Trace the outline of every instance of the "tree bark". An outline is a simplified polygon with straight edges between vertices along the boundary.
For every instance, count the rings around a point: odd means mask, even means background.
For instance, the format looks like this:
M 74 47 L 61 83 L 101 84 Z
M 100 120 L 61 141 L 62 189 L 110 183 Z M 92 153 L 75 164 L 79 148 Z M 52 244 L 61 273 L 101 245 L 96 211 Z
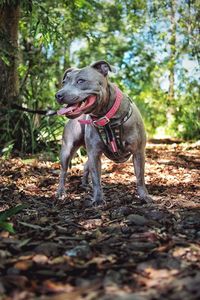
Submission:
M 8 4 L 10 3 L 0 5 L 0 72 L 1 76 L 0 85 L 0 101 L 2 106 L 9 108 L 11 105 L 13 100 L 18 96 L 19 92 L 19 86 L 17 70 L 18 50 L 18 28 L 20 13 L 19 2 L 18 0 L 13 4 Z
M 170 31 L 170 38 L 169 42 L 170 46 L 170 51 L 169 70 L 169 95 L 168 97 L 170 102 L 174 99 L 175 93 L 174 94 L 175 77 L 175 73 L 176 55 L 176 21 L 175 17 L 176 5 L 176 0 L 171 0 L 170 3 L 170 24 L 171 22 Z

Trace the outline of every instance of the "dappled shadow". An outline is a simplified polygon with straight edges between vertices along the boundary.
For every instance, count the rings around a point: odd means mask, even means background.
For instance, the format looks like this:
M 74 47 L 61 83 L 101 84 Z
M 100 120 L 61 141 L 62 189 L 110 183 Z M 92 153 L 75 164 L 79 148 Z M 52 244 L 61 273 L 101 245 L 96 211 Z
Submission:
M 177 169 L 164 169 L 166 177 L 161 178 L 160 164 L 153 160 L 153 151 L 148 153 L 149 159 L 147 166 L 147 187 L 155 202 L 150 206 L 142 204 L 137 197 L 133 172 L 132 164 L 116 165 L 106 161 L 103 166 L 102 182 L 106 201 L 105 205 L 97 207 L 86 207 L 85 202 L 92 192 L 81 189 L 81 175 L 80 166 L 73 168 L 66 184 L 67 196 L 65 200 L 61 201 L 56 200 L 54 196 L 58 181 L 59 165 L 45 162 L 36 162 L 32 164 L 25 165 L 19 160 L 3 163 L 2 176 L 0 184 L 1 206 L 8 207 L 14 206 L 19 203 L 25 203 L 29 206 L 22 212 L 12 218 L 16 229 L 16 235 L 12 236 L 2 232 L 0 236 L 1 251 L 0 255 L 4 257 L 1 266 L 2 293 L 11 297 L 25 293 L 24 299 L 33 299 L 37 296 L 46 295 L 46 299 L 51 300 L 50 294 L 56 295 L 54 299 L 66 299 L 70 297 L 74 299 L 84 299 L 84 294 L 93 293 L 95 299 L 126 299 L 129 294 L 130 299 L 198 299 L 199 295 L 198 287 L 200 282 L 198 265 L 199 249 L 197 242 L 200 237 L 199 232 L 200 219 L 199 206 L 197 197 L 199 190 L 195 168 L 189 173 L 190 177 L 185 177 L 185 173 Z M 164 149 L 158 159 L 163 159 Z M 166 166 L 167 160 L 161 163 Z M 178 177 L 180 181 L 174 180 Z
M 168 138 L 158 139 L 153 138 L 155 139 L 151 138 L 153 139 L 149 139 L 148 142 L 151 143 L 156 144 L 154 145 L 159 145 L 168 144 L 166 145 L 180 144 L 184 141 L 180 140 Z
M 169 154 L 164 163 L 167 166 L 173 166 L 177 168 L 191 169 L 195 169 L 199 170 L 200 168 L 200 158 L 199 154 L 195 156 L 193 155 L 186 154 L 184 155 L 179 152 L 170 151 L 166 154 Z M 146 153 L 147 159 L 149 157 L 155 160 L 160 159 L 161 157 L 161 162 L 158 161 L 158 165 L 159 163 L 163 163 L 162 157 L 160 155 L 158 150 L 148 149 Z

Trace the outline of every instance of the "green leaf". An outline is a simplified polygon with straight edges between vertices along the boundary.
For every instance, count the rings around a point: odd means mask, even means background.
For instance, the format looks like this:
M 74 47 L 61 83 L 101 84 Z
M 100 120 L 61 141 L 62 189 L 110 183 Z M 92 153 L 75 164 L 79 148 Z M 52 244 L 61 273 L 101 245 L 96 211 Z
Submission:
M 15 233 L 15 231 L 13 227 L 13 224 L 6 222 L 0 222 L 0 229 L 7 231 L 10 233 Z
M 18 205 L 15 207 L 8 209 L 4 211 L 0 212 L 0 223 L 1 223 L 7 220 L 7 218 L 8 218 L 20 212 L 28 206 L 23 204 L 22 205 Z

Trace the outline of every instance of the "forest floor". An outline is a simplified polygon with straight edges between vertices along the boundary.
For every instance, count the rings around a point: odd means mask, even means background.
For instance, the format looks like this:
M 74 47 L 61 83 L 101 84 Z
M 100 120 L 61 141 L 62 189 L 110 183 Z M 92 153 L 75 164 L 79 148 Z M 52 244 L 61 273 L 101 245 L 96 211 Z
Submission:
M 102 180 L 106 202 L 102 207 L 87 207 L 84 203 L 90 192 L 81 189 L 82 164 L 78 164 L 71 169 L 69 179 L 66 185 L 67 189 L 67 196 L 64 202 L 55 199 L 55 193 L 58 182 L 59 170 L 59 164 L 38 159 L 32 160 L 24 160 L 17 158 L 6 160 L 1 160 L 0 197 L 0 211 L 21 204 L 27 204 L 27 208 L 11 218 L 17 234 L 10 234 L 4 231 L 0 231 L 0 300 L 13 300 L 39 299 L 48 300 L 141 300 L 187 300 L 200 299 L 200 143 L 189 144 L 166 141 L 155 141 L 148 144 L 146 154 L 146 177 L 147 187 L 154 200 L 151 206 L 141 204 L 136 195 L 135 186 L 135 179 L 131 162 L 117 165 L 107 160 L 103 160 L 103 169 Z

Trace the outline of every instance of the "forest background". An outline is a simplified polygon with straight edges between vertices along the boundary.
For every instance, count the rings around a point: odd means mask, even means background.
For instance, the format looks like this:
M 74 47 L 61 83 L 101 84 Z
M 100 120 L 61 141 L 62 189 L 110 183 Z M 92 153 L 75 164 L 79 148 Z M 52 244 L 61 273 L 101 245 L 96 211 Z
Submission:
M 50 116 L 22 111 L 21 106 L 35 111 L 57 110 L 59 107 L 55 100 L 55 93 L 61 85 L 63 71 L 71 66 L 83 67 L 95 61 L 102 59 L 107 61 L 117 69 L 116 74 L 110 74 L 112 80 L 136 102 L 144 118 L 149 137 L 163 138 L 168 137 L 197 140 L 200 135 L 200 88 L 199 84 L 200 48 L 200 2 L 196 0 L 171 0 L 165 1 L 151 0 L 76 0 L 72 1 L 64 0 L 47 0 L 43 1 L 31 0 L 0 0 L 0 101 L 1 105 L 0 118 L 0 144 L 1 154 L 7 157 L 12 153 L 22 154 L 27 153 L 35 153 L 45 149 L 49 153 L 58 152 L 58 145 L 66 119 L 55 115 Z

